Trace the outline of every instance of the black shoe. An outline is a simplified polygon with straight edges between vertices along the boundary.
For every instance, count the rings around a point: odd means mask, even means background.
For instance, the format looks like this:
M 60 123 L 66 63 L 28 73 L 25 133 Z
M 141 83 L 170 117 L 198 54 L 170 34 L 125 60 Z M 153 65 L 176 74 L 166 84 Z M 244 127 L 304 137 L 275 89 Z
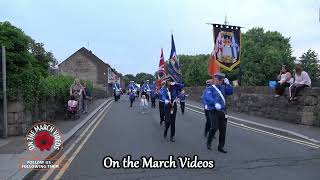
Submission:
M 227 153 L 227 151 L 226 151 L 222 148 L 218 148 L 218 151 L 223 153 Z
M 171 137 L 170 140 L 171 142 L 175 142 L 175 141 L 174 137 Z
M 208 150 L 212 150 L 211 145 L 208 145 L 207 143 L 207 148 Z

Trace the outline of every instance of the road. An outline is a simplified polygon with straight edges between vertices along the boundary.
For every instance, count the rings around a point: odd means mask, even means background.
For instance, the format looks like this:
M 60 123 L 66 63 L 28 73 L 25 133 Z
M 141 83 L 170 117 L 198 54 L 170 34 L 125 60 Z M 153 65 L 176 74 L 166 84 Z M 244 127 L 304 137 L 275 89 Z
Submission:
M 320 180 L 320 150 L 303 144 L 299 144 L 279 138 L 270 136 L 234 126 L 228 124 L 225 150 L 229 150 L 227 154 L 223 154 L 217 151 L 217 140 L 214 140 L 212 151 L 207 150 L 203 133 L 205 121 L 204 115 L 187 110 L 183 116 L 179 110 L 177 114 L 176 125 L 176 142 L 171 142 L 163 138 L 163 129 L 165 128 L 160 126 L 158 108 L 149 110 L 148 114 L 140 114 L 137 101 L 131 109 L 127 98 L 123 98 L 117 102 L 113 102 L 107 113 L 92 131 L 92 135 L 85 133 L 89 137 L 82 147 L 78 144 L 75 148 L 80 148 L 79 154 L 74 154 L 74 158 L 67 171 L 59 174 L 58 178 L 69 180 L 70 179 L 187 179 L 243 179 L 247 180 L 254 179 L 265 180 L 276 179 L 287 179 L 294 180 L 309 179 Z M 131 155 L 133 159 L 139 159 L 143 156 L 149 157 L 152 156 L 156 159 L 167 159 L 169 155 L 173 155 L 175 158 L 179 156 L 191 156 L 198 155 L 200 160 L 215 160 L 216 166 L 214 169 L 183 169 L 179 168 L 173 169 L 107 169 L 102 167 L 102 159 L 107 156 L 113 157 L 113 159 L 120 160 L 126 155 Z M 52 179 L 57 175 L 57 171 L 48 178 Z M 71 150 L 72 154 L 76 150 Z M 42 173 L 37 176 L 42 176 Z

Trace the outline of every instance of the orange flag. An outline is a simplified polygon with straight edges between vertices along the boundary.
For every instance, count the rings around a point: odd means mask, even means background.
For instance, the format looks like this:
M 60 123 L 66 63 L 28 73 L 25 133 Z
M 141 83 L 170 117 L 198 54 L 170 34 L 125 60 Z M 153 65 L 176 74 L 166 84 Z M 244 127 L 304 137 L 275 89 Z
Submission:
M 220 66 L 216 59 L 214 51 L 211 55 L 211 58 L 208 71 L 209 75 L 213 76 L 215 73 L 220 72 Z

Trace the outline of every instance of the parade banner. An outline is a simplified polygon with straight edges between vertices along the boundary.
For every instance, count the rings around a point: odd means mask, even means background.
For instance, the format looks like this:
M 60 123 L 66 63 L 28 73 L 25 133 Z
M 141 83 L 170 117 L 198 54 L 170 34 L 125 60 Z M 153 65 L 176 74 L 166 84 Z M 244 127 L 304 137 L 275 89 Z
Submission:
M 111 68 L 108 68 L 108 83 L 110 84 L 115 83 L 119 83 L 120 85 L 120 78 L 113 72 Z
M 182 83 L 181 71 L 180 70 L 179 60 L 176 54 L 175 44 L 174 42 L 173 35 L 171 35 L 171 50 L 170 57 L 168 61 L 168 65 L 166 69 L 168 76 L 169 76 L 177 83 Z
M 214 49 L 215 57 L 218 63 L 222 68 L 227 70 L 230 71 L 235 67 L 240 64 L 241 34 L 240 27 L 236 26 L 226 25 L 216 24 L 211 24 L 213 25 L 214 41 L 215 46 Z
M 164 59 L 163 50 L 161 47 L 161 54 L 159 63 L 158 74 L 158 79 L 156 83 L 156 85 L 159 89 L 160 88 L 162 79 L 166 76 L 165 68 L 165 64 L 166 66 Z

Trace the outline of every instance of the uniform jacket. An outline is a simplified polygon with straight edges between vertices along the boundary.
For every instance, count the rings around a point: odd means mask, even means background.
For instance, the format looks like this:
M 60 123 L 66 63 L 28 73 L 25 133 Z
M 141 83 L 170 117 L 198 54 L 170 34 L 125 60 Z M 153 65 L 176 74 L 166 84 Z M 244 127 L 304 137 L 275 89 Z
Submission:
M 205 91 L 204 92 L 202 99 L 203 97 L 203 100 L 204 108 L 208 110 L 219 110 L 226 111 L 226 105 L 225 103 L 216 89 L 215 89 L 212 84 L 211 86 L 207 87 Z M 233 93 L 233 87 L 230 85 L 229 85 L 223 84 L 225 85 L 216 86 L 221 92 L 222 94 L 225 98 L 226 100 L 226 96 L 234 94 Z M 220 104 L 221 105 L 221 109 L 217 109 L 216 106 L 216 104 Z

